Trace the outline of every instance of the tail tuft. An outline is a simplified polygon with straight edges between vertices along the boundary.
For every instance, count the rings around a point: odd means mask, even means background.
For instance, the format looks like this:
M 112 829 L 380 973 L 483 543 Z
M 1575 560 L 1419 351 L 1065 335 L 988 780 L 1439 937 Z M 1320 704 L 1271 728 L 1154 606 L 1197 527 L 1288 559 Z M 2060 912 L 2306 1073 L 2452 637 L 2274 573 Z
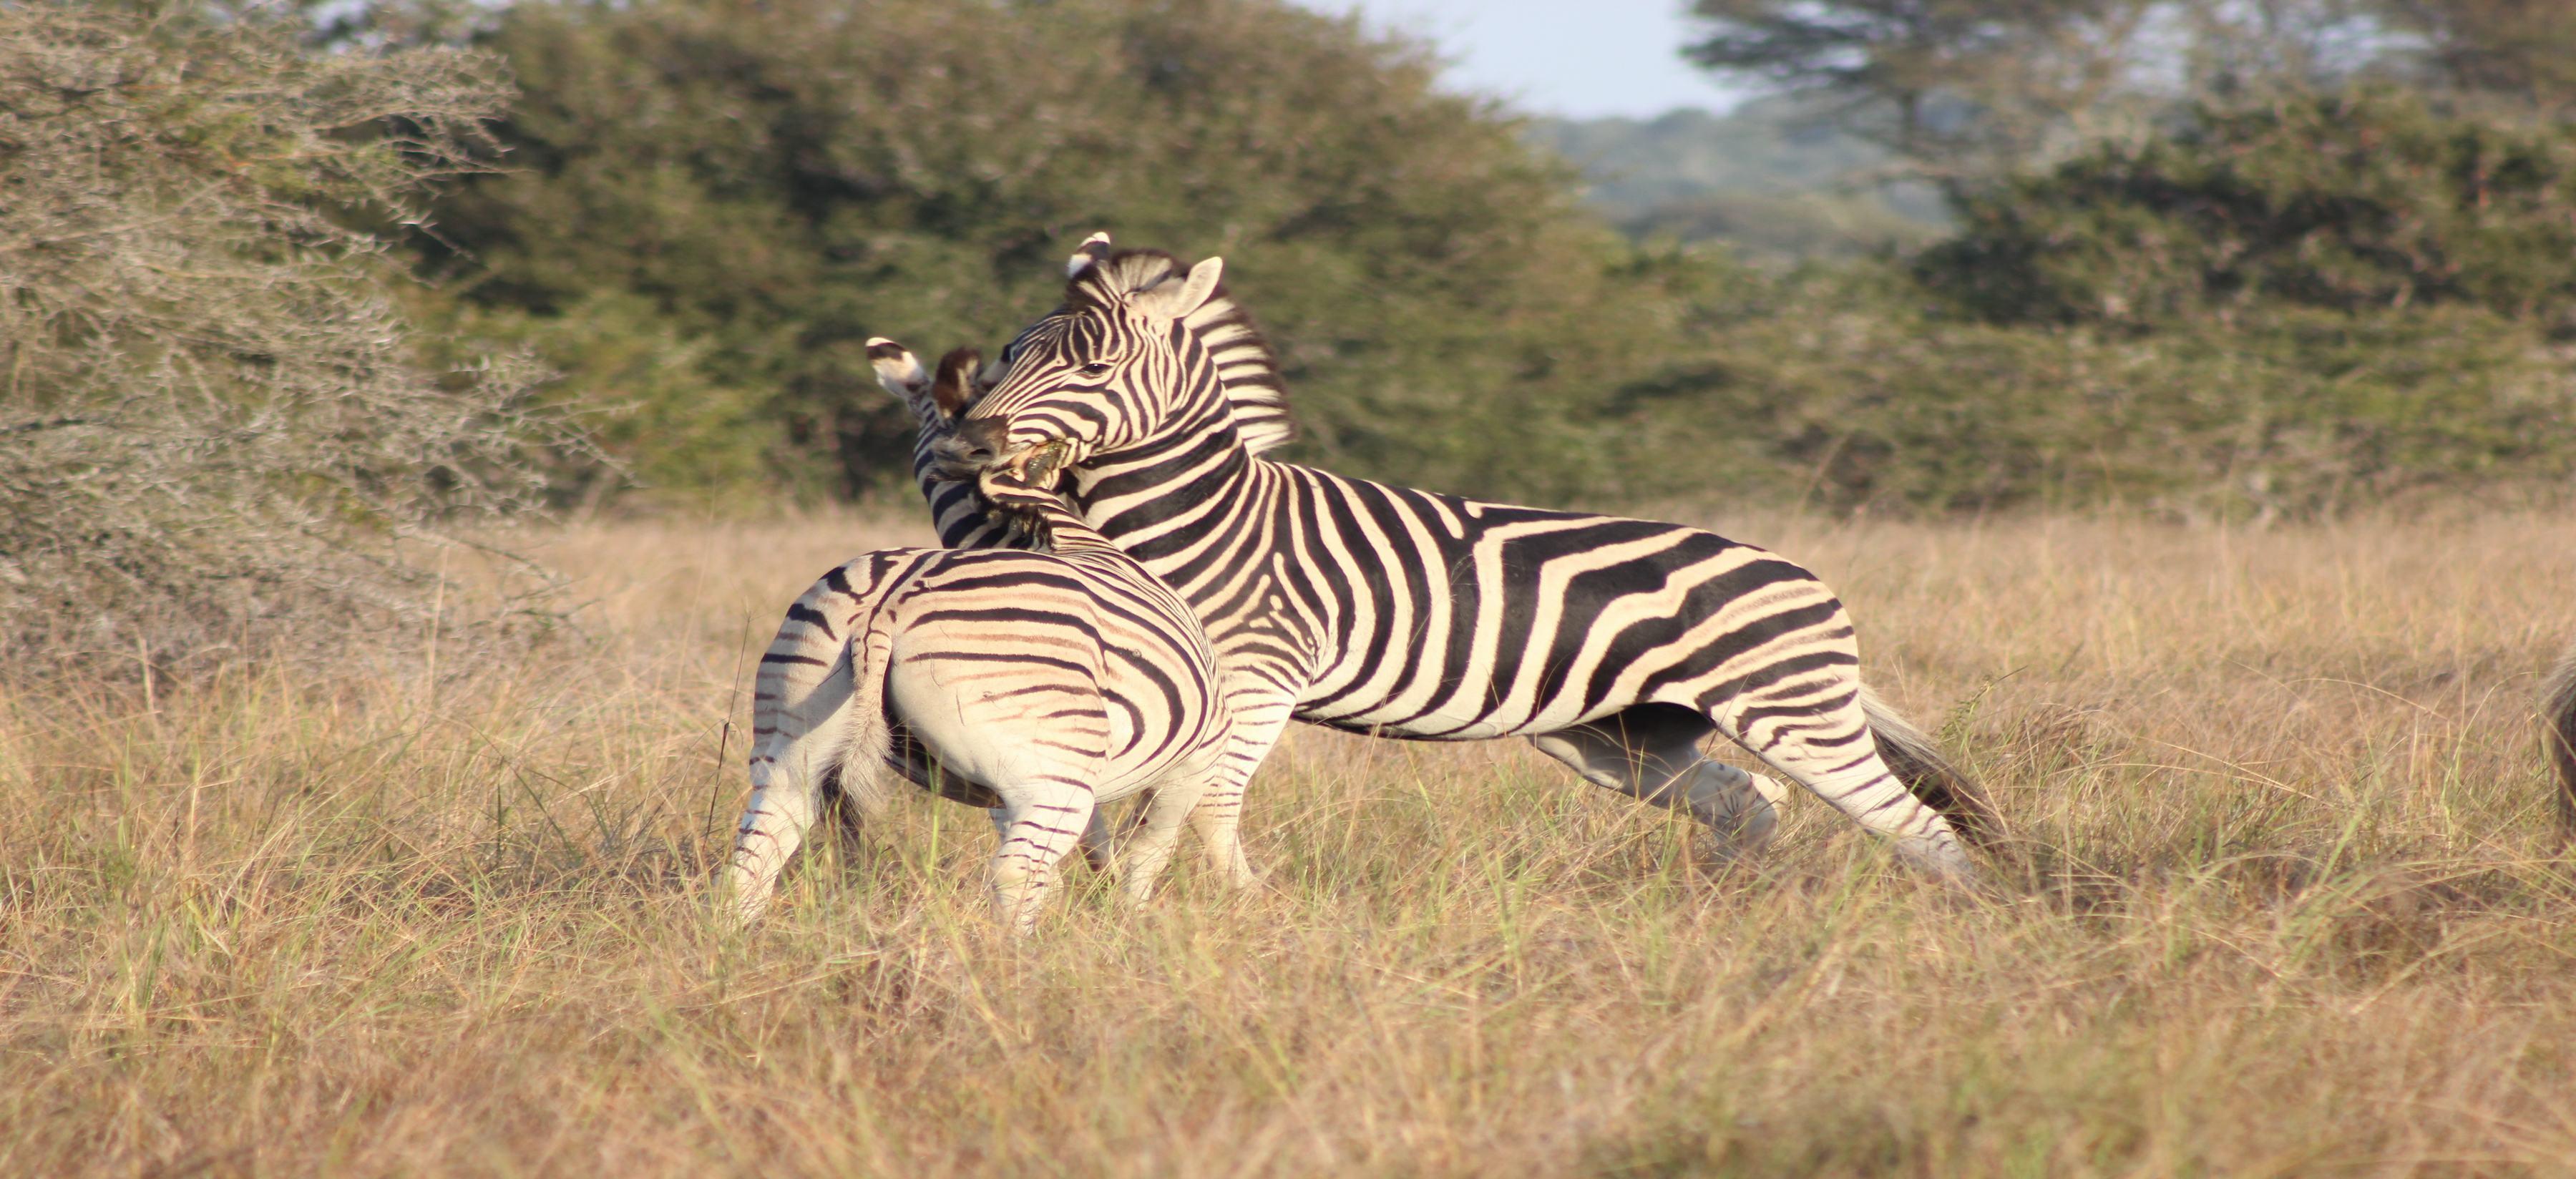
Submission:
M 1981 789 L 1939 750 L 1933 741 L 1865 687 L 1860 692 L 1860 704 L 1884 762 L 1917 799 L 1943 816 L 1966 842 L 1983 849 L 1991 849 L 2003 835 L 2001 821 Z
M 2556 800 L 2557 821 L 2562 839 L 2576 844 L 2576 645 L 2571 645 L 2545 680 L 2540 703 L 2544 750 L 2557 781 Z

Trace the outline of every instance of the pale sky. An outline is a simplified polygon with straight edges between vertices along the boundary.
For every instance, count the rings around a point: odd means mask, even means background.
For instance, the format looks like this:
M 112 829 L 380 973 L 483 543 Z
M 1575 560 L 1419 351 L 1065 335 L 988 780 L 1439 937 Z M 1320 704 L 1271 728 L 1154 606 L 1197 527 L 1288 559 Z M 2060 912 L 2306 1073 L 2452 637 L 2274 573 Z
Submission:
M 1451 64 L 1447 82 L 1454 89 L 1504 97 L 1524 112 L 1581 117 L 1654 115 L 1682 105 L 1724 110 L 1740 97 L 1723 88 L 1716 78 L 1682 61 L 1678 52 L 1690 34 L 1682 16 L 1687 0 L 1296 0 L 1308 8 L 1339 15 L 1357 10 L 1371 27 L 1396 29 L 1430 40 Z

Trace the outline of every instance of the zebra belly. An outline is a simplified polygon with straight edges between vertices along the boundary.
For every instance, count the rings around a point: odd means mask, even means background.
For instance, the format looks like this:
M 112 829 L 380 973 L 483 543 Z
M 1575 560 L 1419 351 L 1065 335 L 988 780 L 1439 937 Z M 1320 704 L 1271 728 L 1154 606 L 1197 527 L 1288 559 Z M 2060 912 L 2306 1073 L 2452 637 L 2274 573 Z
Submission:
M 1002 805 L 1002 800 L 988 786 L 947 769 L 909 727 L 898 722 L 893 724 L 886 767 L 921 790 L 977 809 L 991 809 Z
M 1296 719 L 1332 729 L 1385 738 L 1432 741 L 1471 741 L 1558 731 L 1614 714 L 1636 702 L 1607 702 L 1587 708 L 1571 701 L 1518 716 L 1505 717 L 1466 711 L 1377 709 L 1331 716 L 1314 716 L 1301 712 L 1293 713 Z

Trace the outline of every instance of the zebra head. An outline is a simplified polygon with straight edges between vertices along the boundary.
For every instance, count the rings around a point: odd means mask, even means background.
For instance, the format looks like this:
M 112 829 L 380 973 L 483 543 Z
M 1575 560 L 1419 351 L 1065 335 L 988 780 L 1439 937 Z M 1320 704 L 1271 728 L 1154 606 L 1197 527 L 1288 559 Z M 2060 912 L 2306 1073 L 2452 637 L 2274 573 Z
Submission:
M 954 431 L 937 445 L 941 457 L 962 472 L 999 466 L 1022 469 L 1042 456 L 1052 470 L 1166 437 L 1173 422 L 1231 421 L 1227 394 L 1203 340 L 1186 320 L 1221 294 L 1222 259 L 1211 257 L 1182 273 L 1176 260 L 1158 251 L 1133 250 L 1076 256 L 1064 308 L 1028 329 L 1012 346 L 1002 382 L 961 411 Z
M 933 374 L 903 345 L 880 336 L 869 341 L 869 354 L 880 383 L 905 401 L 918 417 L 921 430 L 943 438 L 955 428 L 958 417 L 987 391 L 981 354 L 972 347 L 959 346 L 943 356 Z M 975 481 L 978 499 L 1010 523 L 1012 536 L 1044 546 L 1048 538 L 1047 518 L 1063 507 L 1057 491 L 1063 480 L 1062 446 L 1043 447 L 1015 466 L 990 466 L 979 472 L 942 461 L 935 469 L 942 478 Z

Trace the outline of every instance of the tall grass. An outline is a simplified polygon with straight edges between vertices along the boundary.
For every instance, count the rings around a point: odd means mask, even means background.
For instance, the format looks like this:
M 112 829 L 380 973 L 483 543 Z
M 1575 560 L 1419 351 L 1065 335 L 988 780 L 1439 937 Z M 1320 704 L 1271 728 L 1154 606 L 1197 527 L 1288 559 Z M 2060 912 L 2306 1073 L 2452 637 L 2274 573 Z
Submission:
M 836 516 L 763 526 L 628 523 L 569 530 L 551 543 L 590 599 L 591 633 L 516 667 L 424 658 L 430 634 L 394 636 L 335 675 L 246 667 L 192 683 L 17 686 L 0 699 L 0 1174 L 1814 1174 L 2576 1174 L 2576 875 L 2554 855 L 2531 708 L 2536 676 L 2576 628 L 2576 522 L 2515 515 L 2240 533 L 2053 518 L 1975 525 L 1843 525 L 1800 516 L 1714 521 L 1806 560 L 1853 600 L 1874 677 L 1986 777 L 2017 833 L 1991 898 L 1971 902 L 1921 886 L 1821 805 L 1801 799 L 1760 866 L 1712 872 L 1685 824 L 1584 786 L 1515 742 L 1437 748 L 1295 731 L 1256 785 L 1246 831 L 1273 887 L 1238 900 L 1187 866 L 1152 909 L 1128 915 L 1084 872 L 1028 945 L 1000 938 L 983 911 L 981 815 L 925 799 L 869 843 L 810 856 L 772 919 L 739 936 L 712 926 L 702 889 L 740 802 L 741 719 L 751 664 L 783 605 L 816 571 L 868 545 L 921 539 L 919 526 Z

